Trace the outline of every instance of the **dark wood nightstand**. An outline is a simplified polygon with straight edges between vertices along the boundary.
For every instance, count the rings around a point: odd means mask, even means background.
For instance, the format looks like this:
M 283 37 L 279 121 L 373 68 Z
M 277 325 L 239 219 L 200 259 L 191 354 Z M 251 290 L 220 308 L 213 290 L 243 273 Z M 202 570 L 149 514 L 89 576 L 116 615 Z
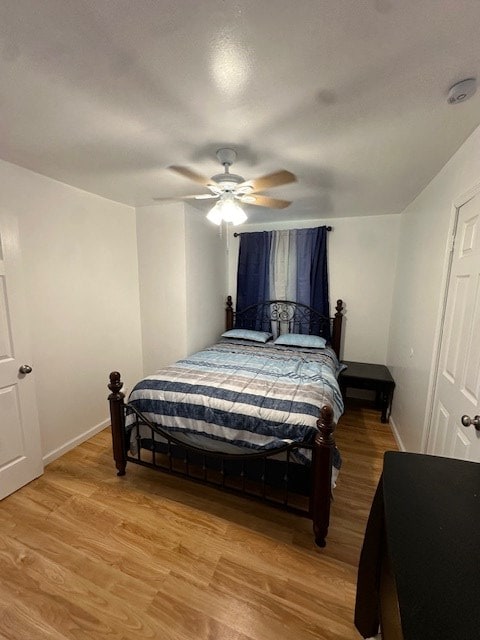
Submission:
M 381 423 L 387 423 L 389 418 L 395 385 L 395 383 L 388 369 L 385 365 L 343 361 L 343 364 L 347 365 L 347 369 L 341 372 L 339 376 L 339 384 L 343 397 L 345 398 L 347 389 L 351 388 L 371 390 L 376 392 L 376 400 L 381 410 Z

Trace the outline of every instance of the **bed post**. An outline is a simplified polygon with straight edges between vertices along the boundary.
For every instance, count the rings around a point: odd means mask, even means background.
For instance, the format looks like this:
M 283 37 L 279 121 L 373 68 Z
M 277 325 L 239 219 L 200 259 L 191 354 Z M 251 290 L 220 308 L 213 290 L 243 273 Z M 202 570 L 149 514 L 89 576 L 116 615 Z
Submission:
M 230 295 L 227 297 L 226 318 L 226 330 L 230 330 L 233 329 L 233 305 L 232 298 Z
M 340 298 L 337 302 L 335 309 L 336 311 L 333 321 L 332 329 L 331 344 L 339 360 L 340 359 L 341 337 L 342 332 L 343 310 L 343 302 Z
M 333 454 L 335 443 L 333 435 L 335 426 L 333 420 L 333 411 L 330 406 L 326 405 L 321 409 L 319 418 L 317 422 L 318 431 L 314 443 L 312 465 L 312 488 L 310 500 L 310 514 L 313 521 L 313 527 L 316 544 L 321 547 L 325 547 L 325 541 L 328 531 L 330 515 L 331 485 Z
M 116 467 L 118 471 L 117 475 L 121 476 L 125 475 L 126 464 L 125 433 L 125 424 L 124 401 L 125 394 L 121 390 L 124 383 L 120 381 L 121 376 L 119 372 L 111 372 L 109 377 L 110 379 L 108 386 L 112 393 L 108 397 L 110 408 L 111 426 L 113 450 L 113 455 Z

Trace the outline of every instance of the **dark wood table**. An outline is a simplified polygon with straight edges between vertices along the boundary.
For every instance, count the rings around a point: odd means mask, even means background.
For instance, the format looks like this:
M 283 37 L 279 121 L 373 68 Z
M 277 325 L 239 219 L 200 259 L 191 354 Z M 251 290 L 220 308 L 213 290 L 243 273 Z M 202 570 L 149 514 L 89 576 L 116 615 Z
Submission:
M 395 383 L 388 369 L 385 365 L 347 361 L 343 361 L 343 364 L 347 365 L 347 369 L 341 372 L 339 376 L 339 383 L 344 399 L 346 395 L 347 388 L 363 389 L 376 391 L 376 401 L 381 410 L 381 423 L 387 423 L 390 414 Z
M 428 455 L 399 452 L 386 452 L 384 460 L 383 474 L 372 505 L 359 564 L 355 620 L 356 627 L 364 638 L 376 635 L 380 621 L 384 640 L 478 640 L 480 636 L 480 463 L 470 462 Z M 393 581 L 385 580 L 385 558 Z M 396 607 L 385 606 L 394 595 L 397 601 Z M 399 616 L 399 625 L 391 619 Z

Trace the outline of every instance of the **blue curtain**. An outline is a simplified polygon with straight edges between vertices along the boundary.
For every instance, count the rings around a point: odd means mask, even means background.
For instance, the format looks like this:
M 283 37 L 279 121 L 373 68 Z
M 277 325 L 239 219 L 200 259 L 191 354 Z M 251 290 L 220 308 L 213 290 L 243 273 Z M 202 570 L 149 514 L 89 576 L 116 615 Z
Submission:
M 240 235 L 240 243 L 237 276 L 237 310 L 244 309 L 250 305 L 265 301 L 269 299 L 269 270 L 271 243 L 271 232 L 255 232 Z
M 329 301 L 327 255 L 327 228 L 324 226 L 316 228 L 247 233 L 241 234 L 237 279 L 237 311 L 253 304 L 271 299 L 288 299 L 308 305 L 319 311 L 324 316 L 329 317 Z
M 309 230 L 313 232 L 308 239 L 312 247 L 311 256 L 310 281 L 310 306 L 319 311 L 326 317 L 330 317 L 328 279 L 327 252 L 327 231 L 325 226 Z

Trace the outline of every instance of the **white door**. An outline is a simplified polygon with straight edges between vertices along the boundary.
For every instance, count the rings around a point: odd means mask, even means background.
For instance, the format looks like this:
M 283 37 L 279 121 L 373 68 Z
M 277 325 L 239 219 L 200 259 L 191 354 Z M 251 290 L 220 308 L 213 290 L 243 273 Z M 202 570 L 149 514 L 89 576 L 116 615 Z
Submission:
M 24 296 L 17 226 L 13 218 L 0 213 L 0 500 L 43 473 L 43 468 L 33 373 L 21 373 L 20 370 L 24 365 L 31 366 L 29 355 L 27 319 Z
M 445 316 L 433 408 L 432 425 L 428 442 L 427 453 L 480 462 L 480 433 L 472 424 L 468 427 L 462 425 L 461 419 L 463 415 L 469 416 L 472 420 L 480 414 L 480 193 L 459 208 L 458 217 L 447 296 Z

